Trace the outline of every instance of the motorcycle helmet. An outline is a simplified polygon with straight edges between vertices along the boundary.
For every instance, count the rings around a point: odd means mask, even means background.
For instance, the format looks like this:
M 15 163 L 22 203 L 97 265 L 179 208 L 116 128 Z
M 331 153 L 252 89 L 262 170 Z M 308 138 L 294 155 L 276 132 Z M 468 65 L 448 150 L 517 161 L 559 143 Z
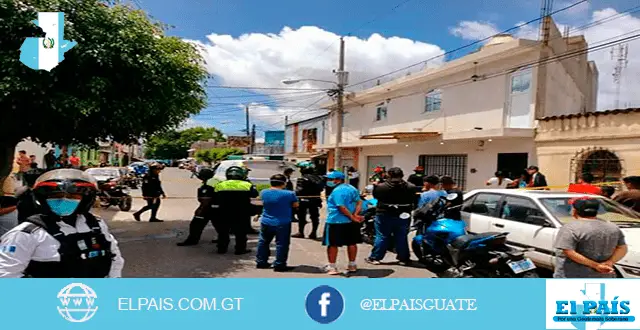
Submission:
M 60 217 L 65 217 L 77 214 L 88 212 L 95 202 L 97 191 L 97 184 L 94 178 L 87 174 L 79 170 L 73 169 L 58 169 L 47 172 L 39 177 L 36 181 L 33 190 L 34 198 L 44 214 L 51 214 Z
M 214 173 L 212 169 L 210 168 L 203 168 L 198 172 L 197 177 L 200 179 L 204 181 L 206 181 L 214 177 Z
M 314 174 L 315 170 L 315 166 L 312 162 L 306 161 L 296 164 L 302 174 Z
M 246 178 L 246 171 L 242 168 L 238 166 L 232 166 L 227 169 L 225 173 L 227 180 L 245 180 Z

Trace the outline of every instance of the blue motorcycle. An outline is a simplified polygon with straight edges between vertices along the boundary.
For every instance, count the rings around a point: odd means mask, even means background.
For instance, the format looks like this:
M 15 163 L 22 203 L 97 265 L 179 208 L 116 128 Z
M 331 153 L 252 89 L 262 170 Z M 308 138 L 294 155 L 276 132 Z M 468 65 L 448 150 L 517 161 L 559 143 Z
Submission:
M 478 234 L 467 234 L 465 222 L 452 217 L 459 217 L 459 209 L 462 205 L 452 205 L 452 201 L 457 200 L 458 194 L 454 193 L 438 199 L 414 212 L 414 227 L 416 234 L 411 243 L 413 251 L 417 258 L 428 267 L 435 268 L 446 277 L 508 278 L 513 277 L 520 277 L 533 278 L 538 277 L 535 264 L 520 251 L 506 246 L 506 240 L 508 233 L 490 232 Z

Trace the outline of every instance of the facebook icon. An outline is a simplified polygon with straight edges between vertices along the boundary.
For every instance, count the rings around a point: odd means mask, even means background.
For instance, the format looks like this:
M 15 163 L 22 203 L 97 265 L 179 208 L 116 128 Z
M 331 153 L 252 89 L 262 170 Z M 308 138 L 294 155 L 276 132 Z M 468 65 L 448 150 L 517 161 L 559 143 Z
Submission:
M 321 324 L 328 324 L 338 319 L 341 315 L 344 309 L 344 300 L 340 292 L 336 289 L 326 285 L 315 287 L 312 291 L 310 291 L 306 298 L 306 311 L 310 318 Z

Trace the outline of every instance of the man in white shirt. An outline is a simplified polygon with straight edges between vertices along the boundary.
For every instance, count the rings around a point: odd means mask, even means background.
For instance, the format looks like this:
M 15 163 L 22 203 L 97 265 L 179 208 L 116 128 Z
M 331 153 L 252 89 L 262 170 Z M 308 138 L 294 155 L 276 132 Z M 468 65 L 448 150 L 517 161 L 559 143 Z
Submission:
M 495 171 L 495 176 L 490 179 L 486 182 L 486 185 L 491 187 L 493 188 L 497 188 L 504 189 L 510 186 L 513 182 L 514 181 L 510 179 L 505 177 L 504 173 L 501 171 L 497 171 L 496 173 Z

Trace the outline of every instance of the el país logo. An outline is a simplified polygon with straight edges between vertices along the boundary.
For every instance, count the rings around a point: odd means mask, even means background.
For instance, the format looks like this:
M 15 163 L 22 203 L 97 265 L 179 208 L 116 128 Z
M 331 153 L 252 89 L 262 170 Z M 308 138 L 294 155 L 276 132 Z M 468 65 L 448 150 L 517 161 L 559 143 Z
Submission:
M 97 312 L 98 308 L 95 304 L 97 296 L 94 290 L 88 286 L 82 283 L 73 283 L 66 286 L 58 293 L 57 297 L 60 301 L 61 305 L 57 307 L 59 314 L 67 321 L 75 323 L 81 323 L 90 320 Z

